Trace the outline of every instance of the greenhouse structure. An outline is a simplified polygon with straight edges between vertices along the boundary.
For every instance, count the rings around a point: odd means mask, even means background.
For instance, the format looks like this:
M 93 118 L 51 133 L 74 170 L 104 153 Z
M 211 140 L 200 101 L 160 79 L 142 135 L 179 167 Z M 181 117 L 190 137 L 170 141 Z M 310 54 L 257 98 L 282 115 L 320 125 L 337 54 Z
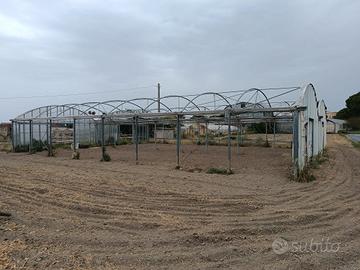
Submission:
M 228 159 L 228 169 L 231 170 L 231 149 L 236 141 L 241 140 L 241 135 L 247 125 L 263 123 L 267 132 L 281 132 L 281 127 L 290 131 L 292 135 L 292 160 L 295 176 L 299 175 L 313 157 L 321 155 L 326 145 L 326 106 L 324 101 L 319 99 L 313 84 L 308 84 L 304 86 L 273 88 L 253 88 L 245 90 L 217 91 L 211 91 L 190 95 L 174 95 L 137 98 L 125 100 L 112 100 L 100 102 L 89 102 L 78 104 L 48 105 L 30 110 L 12 119 L 12 147 L 14 152 L 21 152 L 28 151 L 32 153 L 40 144 L 52 157 L 54 145 L 63 144 L 71 145 L 74 151 L 83 147 L 101 146 L 100 156 L 106 155 L 106 146 L 128 142 L 134 144 L 134 160 L 138 160 L 139 143 L 158 143 L 161 136 L 174 137 L 175 142 L 174 161 L 180 167 L 181 144 L 183 127 L 201 123 L 204 127 L 205 145 L 209 144 L 208 137 L 209 127 L 222 127 L 227 137 Z

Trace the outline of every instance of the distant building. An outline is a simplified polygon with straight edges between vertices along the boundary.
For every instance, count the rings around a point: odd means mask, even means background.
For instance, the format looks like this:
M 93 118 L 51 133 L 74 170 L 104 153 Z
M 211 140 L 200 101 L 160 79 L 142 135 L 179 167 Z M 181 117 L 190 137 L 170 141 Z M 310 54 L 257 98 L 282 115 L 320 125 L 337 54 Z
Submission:
M 330 118 L 328 118 L 327 121 L 327 133 L 338 133 L 338 132 L 346 129 L 346 122 L 345 120 Z
M 327 119 L 334 119 L 337 113 L 338 112 L 326 112 Z

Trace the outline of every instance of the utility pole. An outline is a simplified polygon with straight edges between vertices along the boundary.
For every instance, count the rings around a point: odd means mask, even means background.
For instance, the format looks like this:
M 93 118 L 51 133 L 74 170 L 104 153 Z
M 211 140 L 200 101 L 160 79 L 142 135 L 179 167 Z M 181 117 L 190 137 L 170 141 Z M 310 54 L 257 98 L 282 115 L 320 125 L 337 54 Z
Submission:
M 160 95 L 161 97 L 160 90 L 160 83 L 157 84 L 158 92 L 158 112 L 160 112 Z

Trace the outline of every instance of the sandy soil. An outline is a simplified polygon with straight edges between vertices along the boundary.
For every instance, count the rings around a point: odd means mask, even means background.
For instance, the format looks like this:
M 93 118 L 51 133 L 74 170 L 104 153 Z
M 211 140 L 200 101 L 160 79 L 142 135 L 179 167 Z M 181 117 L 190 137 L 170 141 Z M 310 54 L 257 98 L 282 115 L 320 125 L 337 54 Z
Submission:
M 233 166 L 236 173 L 230 176 L 216 175 L 190 171 L 200 171 L 212 166 L 226 166 L 226 147 L 213 146 L 206 153 L 203 146 L 187 146 L 183 148 L 182 159 L 184 170 L 175 170 L 175 145 L 140 145 L 140 164 L 135 166 L 133 146 L 124 146 L 108 149 L 113 160 L 109 163 L 99 163 L 100 149 L 81 150 L 81 160 L 70 160 L 71 152 L 60 150 L 56 158 L 47 158 L 44 153 L 33 155 L 0 153 L 0 243 L 0 269 L 360 269 L 360 151 L 353 148 L 345 138 L 333 134 L 329 139 L 329 160 L 314 171 L 317 180 L 308 184 L 289 181 L 290 149 L 247 147 L 241 148 L 240 157 L 234 152 Z M 295 250 L 291 244 L 327 240 L 339 244 L 337 252 L 322 251 Z M 272 241 L 283 238 L 292 247 L 282 254 L 275 254 Z

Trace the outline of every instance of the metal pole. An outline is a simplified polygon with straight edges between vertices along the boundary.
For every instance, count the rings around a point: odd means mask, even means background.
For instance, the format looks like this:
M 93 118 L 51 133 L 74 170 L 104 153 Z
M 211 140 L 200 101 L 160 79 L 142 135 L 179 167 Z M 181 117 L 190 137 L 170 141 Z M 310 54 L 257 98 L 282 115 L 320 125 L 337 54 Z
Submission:
M 268 124 L 266 121 L 265 126 L 265 140 L 267 143 L 268 139 Z
M 133 117 L 134 122 L 133 120 L 132 127 L 132 143 L 135 144 L 135 120 Z
M 181 136 L 181 130 L 180 121 L 180 117 L 181 116 L 177 115 L 176 133 L 176 146 L 177 162 L 177 166 L 176 168 L 180 169 L 180 152 Z
M 134 127 L 135 135 L 135 154 L 136 164 L 138 164 L 138 157 L 139 159 L 138 152 L 139 149 L 138 145 L 138 141 L 139 143 L 138 138 L 138 116 L 135 116 L 134 119 L 135 124 L 134 122 L 135 129 Z
M 52 121 L 50 118 L 49 122 L 48 133 L 48 156 L 53 156 L 52 143 Z
M 32 153 L 33 151 L 33 129 L 32 120 L 29 120 L 29 153 Z
M 22 146 L 23 144 L 26 148 L 26 134 L 25 123 L 22 123 L 23 133 L 23 143 Z
M 231 170 L 231 114 L 232 113 L 228 112 L 228 171 L 230 174 Z
M 46 124 L 46 142 L 48 146 L 49 143 L 49 122 L 47 119 Z
M 158 112 L 160 112 L 160 96 L 161 98 L 160 89 L 160 83 L 157 84 L 158 94 Z
M 237 128 L 237 155 L 240 155 L 240 123 Z
M 39 143 L 42 145 L 41 131 L 41 125 L 40 122 L 38 126 L 39 138 Z
M 208 123 L 206 120 L 205 127 L 205 148 L 207 152 L 208 149 Z
M 88 129 L 89 127 L 88 132 L 89 132 L 88 135 L 88 141 L 91 146 L 92 142 L 92 138 L 91 129 L 91 124 L 89 120 Z
M 76 120 L 74 117 L 73 122 L 73 151 L 76 152 Z
M 17 134 L 16 132 L 17 138 L 17 145 L 20 146 L 21 146 L 21 130 L 20 123 L 17 122 L 17 126 L 16 124 L 17 130 Z
M 101 140 L 102 148 L 101 146 L 102 150 L 102 160 L 105 160 L 106 147 L 105 146 L 105 118 L 103 115 L 101 118 Z

